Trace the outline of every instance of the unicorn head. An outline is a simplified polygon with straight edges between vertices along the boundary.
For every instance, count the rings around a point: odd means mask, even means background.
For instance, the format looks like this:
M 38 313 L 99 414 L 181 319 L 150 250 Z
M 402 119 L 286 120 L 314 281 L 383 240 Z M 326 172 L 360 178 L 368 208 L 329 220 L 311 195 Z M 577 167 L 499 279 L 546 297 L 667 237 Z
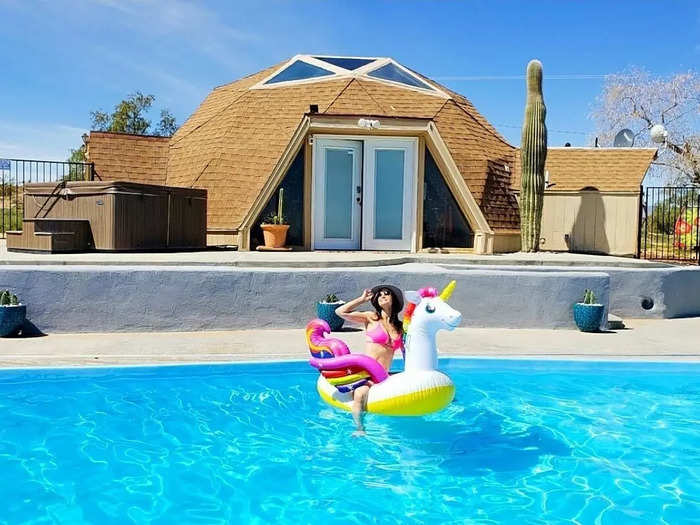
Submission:
M 462 314 L 446 304 L 455 287 L 457 282 L 451 281 L 442 292 L 432 287 L 422 288 L 416 292 L 410 291 L 404 294 L 409 303 L 404 314 L 404 331 L 406 335 L 405 370 L 433 370 L 437 368 L 437 349 L 435 340 L 437 332 L 442 329 L 453 330 L 461 323 Z

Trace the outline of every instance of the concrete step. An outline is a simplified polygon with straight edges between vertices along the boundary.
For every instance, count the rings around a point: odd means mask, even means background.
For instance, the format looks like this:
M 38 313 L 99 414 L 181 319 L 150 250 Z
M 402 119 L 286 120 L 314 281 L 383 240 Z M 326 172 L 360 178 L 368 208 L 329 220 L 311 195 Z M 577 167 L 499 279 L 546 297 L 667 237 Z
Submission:
M 617 330 L 624 329 L 625 325 L 623 319 L 613 314 L 608 313 L 608 317 L 607 328 L 610 330 Z
M 94 247 L 89 221 L 85 220 L 42 218 L 23 219 L 23 231 L 7 232 L 7 251 L 20 252 L 25 251 L 29 252 L 54 253 L 78 252 L 90 250 Z

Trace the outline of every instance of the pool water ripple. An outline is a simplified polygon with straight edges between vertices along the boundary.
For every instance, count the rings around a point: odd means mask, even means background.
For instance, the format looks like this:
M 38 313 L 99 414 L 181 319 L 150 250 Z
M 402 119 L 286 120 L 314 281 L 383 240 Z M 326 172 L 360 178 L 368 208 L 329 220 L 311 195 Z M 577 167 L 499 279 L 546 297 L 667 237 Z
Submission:
M 289 363 L 96 370 L 0 371 L 0 472 L 1 523 L 229 523 L 233 522 L 358 523 L 390 522 L 413 523 L 694 523 L 700 515 L 700 367 L 686 365 L 450 360 L 441 363 L 457 384 L 457 400 L 443 412 L 422 418 L 367 417 L 368 437 L 353 439 L 351 417 L 321 403 L 314 389 L 315 373 L 303 363 Z

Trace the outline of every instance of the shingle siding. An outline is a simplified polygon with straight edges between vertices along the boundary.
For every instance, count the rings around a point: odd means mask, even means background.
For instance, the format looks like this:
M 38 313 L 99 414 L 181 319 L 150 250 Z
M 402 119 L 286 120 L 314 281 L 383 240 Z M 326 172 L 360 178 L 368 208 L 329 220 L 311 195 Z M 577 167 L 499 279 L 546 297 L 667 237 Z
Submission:
M 149 184 L 165 184 L 166 178 L 166 170 L 170 137 L 157 137 L 107 132 L 91 131 L 88 145 L 88 160 L 95 164 L 96 177 L 105 181 L 118 181 L 139 182 Z

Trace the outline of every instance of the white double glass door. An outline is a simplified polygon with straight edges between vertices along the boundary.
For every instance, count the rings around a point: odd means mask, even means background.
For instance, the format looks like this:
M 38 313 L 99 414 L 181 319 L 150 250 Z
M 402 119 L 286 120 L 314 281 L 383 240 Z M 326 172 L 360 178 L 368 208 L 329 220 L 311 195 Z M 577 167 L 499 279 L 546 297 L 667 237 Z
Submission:
M 415 233 L 415 194 L 417 141 L 413 139 L 375 138 L 349 139 L 318 137 L 314 142 L 313 183 L 313 249 L 368 250 L 411 250 Z

